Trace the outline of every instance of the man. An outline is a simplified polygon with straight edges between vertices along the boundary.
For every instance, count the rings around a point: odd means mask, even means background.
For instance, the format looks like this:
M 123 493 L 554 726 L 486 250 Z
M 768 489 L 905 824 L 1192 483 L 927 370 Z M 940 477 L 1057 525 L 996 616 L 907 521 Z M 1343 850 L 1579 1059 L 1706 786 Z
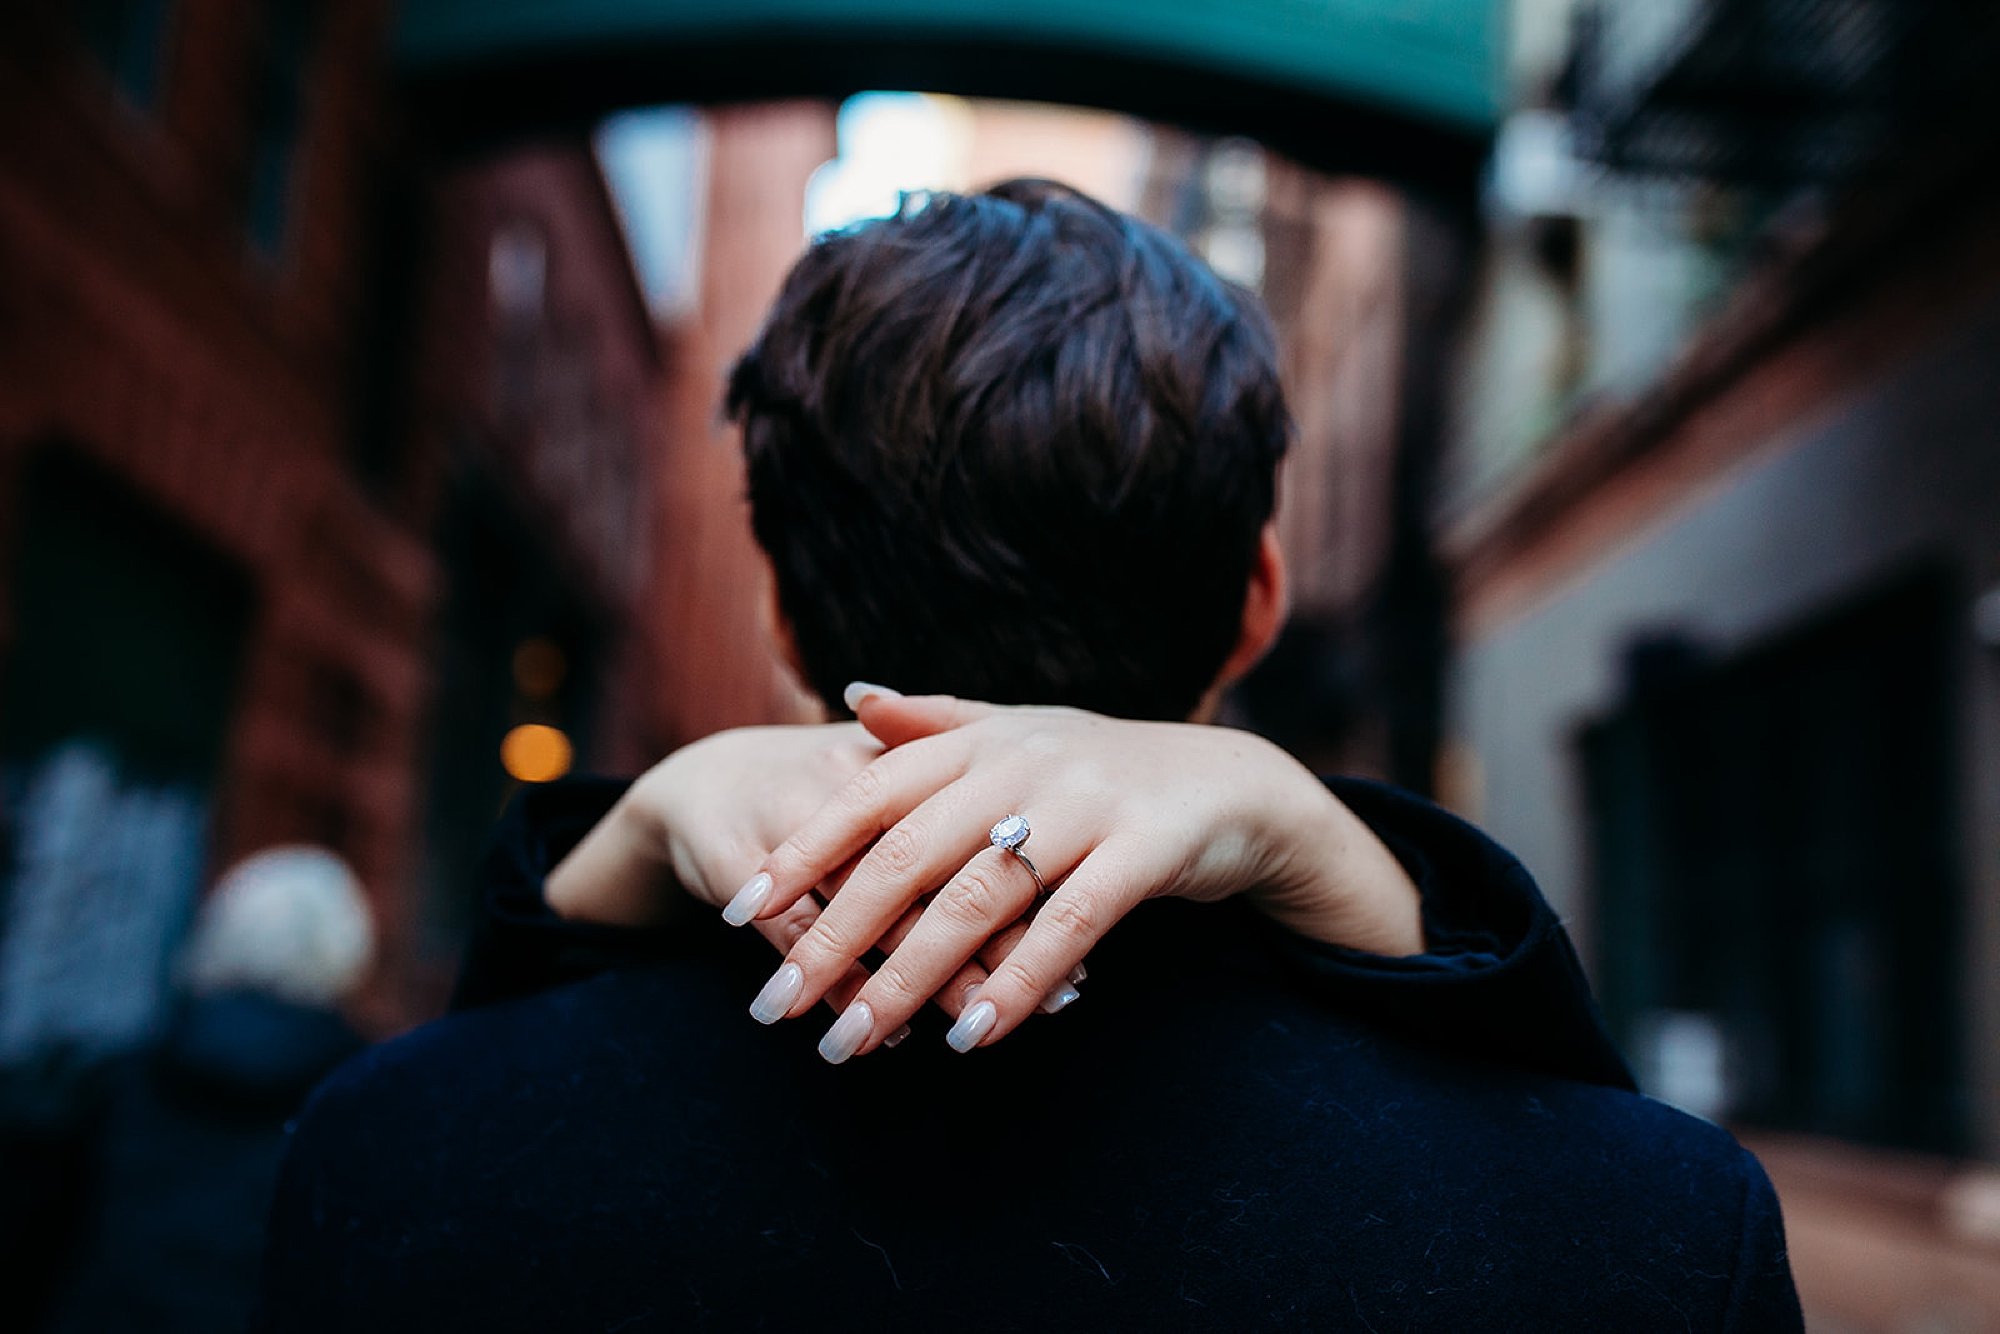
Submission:
M 1363 782 L 1317 787 L 1230 732 L 1025 709 L 990 712 L 861 688 L 852 698 L 868 730 L 728 734 L 670 759 L 639 785 L 574 784 L 533 792 L 508 822 L 490 865 L 494 907 L 454 1016 L 371 1053 L 328 1081 L 301 1122 L 277 1205 L 263 1324 L 269 1329 L 1018 1328 L 1798 1328 L 1776 1201 L 1757 1163 L 1724 1133 L 1637 1096 L 1598 1022 L 1563 932 L 1519 865 L 1471 828 L 1413 798 Z M 1017 181 L 972 198 L 938 197 L 820 242 L 801 261 L 730 386 L 787 655 L 833 709 L 857 676 L 928 692 L 1145 719 L 1197 717 L 1275 634 L 1285 599 L 1269 518 L 1287 428 L 1268 331 L 1252 305 L 1162 234 L 1057 186 Z M 1090 920 L 1089 1002 L 1029 1020 L 1035 998 L 1076 999 L 1046 941 Z M 840 818 L 890 832 L 841 876 L 818 873 L 845 845 L 804 835 Z M 796 1021 L 758 1030 L 741 1013 L 753 991 L 759 1019 L 799 1019 L 827 998 L 842 1017 L 822 1039 Z M 724 904 L 786 954 L 725 926 L 689 903 Z M 1027 846 L 1004 848 L 1010 812 L 1043 825 Z M 992 849 L 967 846 L 960 825 L 998 820 Z M 949 1046 L 916 1007 L 928 999 L 954 1020 Z M 777 830 L 751 825 L 806 790 Z

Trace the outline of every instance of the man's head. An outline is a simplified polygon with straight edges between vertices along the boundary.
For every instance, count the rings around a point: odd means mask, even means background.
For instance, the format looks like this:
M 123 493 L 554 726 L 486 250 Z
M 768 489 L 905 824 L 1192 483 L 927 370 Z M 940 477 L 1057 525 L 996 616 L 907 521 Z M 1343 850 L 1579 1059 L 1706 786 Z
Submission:
M 1164 233 L 1053 183 L 1014 180 L 973 196 L 932 195 L 908 202 L 897 215 L 822 237 L 793 268 L 760 336 L 732 372 L 726 407 L 743 428 L 753 528 L 770 561 L 798 667 L 832 709 L 849 679 L 1002 702 L 1068 704 L 1126 717 L 1186 718 L 1220 677 L 1247 666 L 1282 615 L 1281 577 L 1266 532 L 1289 428 L 1269 326 L 1254 298 L 1224 282 Z

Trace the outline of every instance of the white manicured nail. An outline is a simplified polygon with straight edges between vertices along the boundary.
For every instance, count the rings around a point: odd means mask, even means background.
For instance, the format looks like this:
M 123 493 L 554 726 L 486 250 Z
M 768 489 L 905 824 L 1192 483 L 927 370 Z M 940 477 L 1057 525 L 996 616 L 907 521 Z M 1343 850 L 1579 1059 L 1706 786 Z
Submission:
M 846 686 L 843 693 L 843 702 L 850 711 L 857 711 L 863 702 L 872 696 L 878 695 L 888 698 L 901 698 L 900 693 L 886 686 L 862 681 L 853 681 Z
M 769 898 L 773 889 L 773 878 L 767 873 L 759 872 L 748 880 L 723 909 L 722 916 L 726 923 L 733 926 L 742 926 L 754 918 Z
M 872 1031 L 873 1019 L 871 1008 L 863 1001 L 855 1001 L 841 1015 L 825 1034 L 818 1047 L 819 1054 L 830 1063 L 839 1065 L 854 1055 Z
M 912 1030 L 907 1023 L 900 1027 L 896 1032 L 885 1039 L 882 1045 L 885 1048 L 894 1048 L 910 1036 Z
M 998 1014 L 993 1003 L 981 1001 L 964 1010 L 945 1038 L 949 1046 L 962 1053 L 967 1052 L 977 1045 L 994 1026 Z
M 1079 998 L 1081 994 L 1074 985 L 1064 985 L 1049 994 L 1040 1004 L 1039 1009 L 1046 1014 L 1055 1014 Z
M 788 963 L 782 966 L 766 983 L 750 1006 L 750 1013 L 757 1022 L 768 1025 L 774 1023 L 788 1012 L 803 988 L 803 975 L 800 967 Z
M 1088 974 L 1084 964 L 1080 963 L 1068 974 L 1068 980 L 1073 984 L 1079 984 L 1087 978 Z

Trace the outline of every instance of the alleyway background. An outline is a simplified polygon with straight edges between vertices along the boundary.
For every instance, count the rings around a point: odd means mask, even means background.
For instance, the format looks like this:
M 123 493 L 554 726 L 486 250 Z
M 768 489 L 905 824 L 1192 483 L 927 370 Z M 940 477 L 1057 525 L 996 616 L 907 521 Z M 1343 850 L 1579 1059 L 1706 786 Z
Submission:
M 1167 227 L 1271 307 L 1299 436 L 1281 490 L 1296 620 L 1227 712 L 1324 769 L 1375 773 L 1433 793 L 1519 852 L 1565 917 L 1648 1092 L 1729 1125 L 1763 1155 L 1782 1194 L 1808 1316 L 1826 1331 L 2000 1331 L 2000 110 L 1996 16 L 1972 0 L 1514 0 L 1491 30 L 1474 105 L 1432 138 L 1216 92 L 1210 115 L 1142 63 L 1104 75 L 1096 108 L 997 99 L 1042 86 L 978 42 L 911 46 L 898 91 L 825 96 L 791 32 L 715 52 L 660 37 L 561 74 L 557 55 L 435 54 L 473 6 L 357 0 L 29 0 L 0 17 L 0 1241 L 31 1315 L 54 1308 L 90 1211 L 107 1072 L 161 1041 L 180 1005 L 175 961 L 217 879 L 258 850 L 312 844 L 350 866 L 374 928 L 373 962 L 340 1008 L 359 1031 L 381 1037 L 440 1011 L 464 934 L 481 838 L 513 790 L 576 769 L 628 773 L 717 728 L 815 716 L 771 652 L 721 379 L 810 234 L 893 208 L 899 192 L 1052 175 Z

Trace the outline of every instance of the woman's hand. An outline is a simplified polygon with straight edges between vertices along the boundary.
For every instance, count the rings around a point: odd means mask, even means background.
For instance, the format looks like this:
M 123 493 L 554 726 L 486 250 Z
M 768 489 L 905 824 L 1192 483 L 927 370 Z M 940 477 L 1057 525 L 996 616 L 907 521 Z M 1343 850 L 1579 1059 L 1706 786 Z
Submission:
M 880 690 L 852 700 L 863 724 L 892 748 L 859 768 L 826 804 L 768 856 L 725 916 L 775 920 L 851 863 L 843 884 L 793 944 L 752 1011 L 767 1021 L 804 1014 L 843 980 L 867 950 L 882 947 L 889 955 L 846 1005 L 820 1049 L 832 1061 L 870 1050 L 952 982 L 975 955 L 1003 956 L 964 1007 L 947 1040 L 961 1052 L 1003 1037 L 1036 1009 L 1076 998 L 1070 979 L 1093 944 L 1140 901 L 1161 894 L 1212 901 L 1247 892 L 1279 923 L 1316 939 L 1390 955 L 1422 950 L 1417 891 L 1391 855 L 1314 777 L 1278 748 L 1247 733 L 1212 726 L 1126 722 L 1060 708 L 997 708 L 940 697 L 906 698 Z M 1051 892 L 1038 908 L 1036 880 L 1014 854 L 989 845 L 990 826 L 1014 813 L 1028 819 L 1033 835 L 1023 848 Z
M 545 892 L 552 908 L 565 917 L 621 926 L 660 926 L 695 902 L 718 908 L 781 840 L 882 751 L 883 746 L 856 724 L 750 727 L 717 733 L 674 752 L 636 780 L 610 812 L 549 875 Z
M 718 733 L 674 752 L 635 782 L 608 814 L 549 874 L 544 891 L 550 907 L 564 918 L 622 926 L 662 926 L 698 904 L 719 908 L 781 841 L 884 750 L 859 724 L 746 727 Z M 820 899 L 806 892 L 756 922 L 756 929 L 783 955 L 820 914 Z M 956 972 L 936 998 L 948 1014 L 956 1018 L 961 998 L 986 980 L 986 969 L 974 960 Z M 868 978 L 866 970 L 855 963 L 824 994 L 830 1005 L 842 1009 Z M 917 921 L 915 912 L 886 933 L 884 947 L 892 947 Z M 809 889 L 832 891 L 845 869 L 835 866 Z

